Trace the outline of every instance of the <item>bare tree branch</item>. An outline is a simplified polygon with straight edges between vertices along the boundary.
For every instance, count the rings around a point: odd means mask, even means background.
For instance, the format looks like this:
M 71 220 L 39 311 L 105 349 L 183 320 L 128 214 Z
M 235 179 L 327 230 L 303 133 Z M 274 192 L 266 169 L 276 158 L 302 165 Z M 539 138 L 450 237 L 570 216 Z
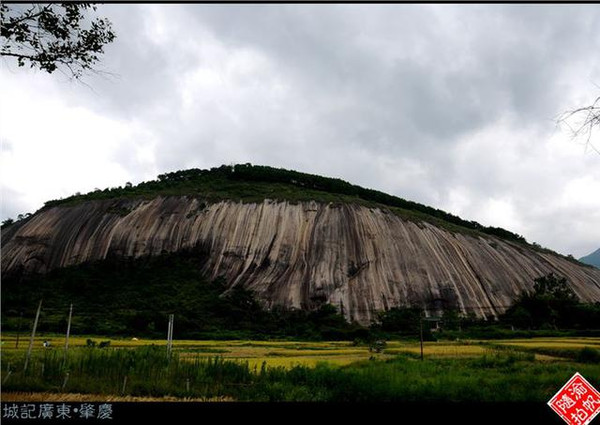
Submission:
M 600 154 L 600 147 L 596 147 L 592 141 L 592 136 L 600 125 L 600 96 L 598 96 L 591 105 L 567 111 L 560 115 L 556 121 L 559 126 L 565 126 L 569 128 L 572 139 L 582 139 L 586 147 L 591 149 Z

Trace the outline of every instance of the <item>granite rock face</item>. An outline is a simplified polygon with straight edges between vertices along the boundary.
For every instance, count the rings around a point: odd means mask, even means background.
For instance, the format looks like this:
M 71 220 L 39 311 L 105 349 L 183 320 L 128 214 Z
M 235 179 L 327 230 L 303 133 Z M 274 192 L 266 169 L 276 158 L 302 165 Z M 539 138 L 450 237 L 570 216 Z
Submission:
M 137 257 L 197 247 L 205 259 L 203 272 L 213 278 L 224 275 L 229 286 L 240 285 L 253 290 L 266 307 L 315 308 L 324 303 L 336 305 L 348 319 L 368 324 L 378 311 L 396 306 L 421 305 L 431 313 L 442 307 L 452 307 L 484 317 L 492 317 L 504 311 L 523 290 L 532 288 L 534 278 L 553 272 L 567 277 L 578 297 L 585 302 L 600 302 L 600 270 L 575 264 L 555 255 L 539 252 L 522 245 L 486 235 L 452 232 L 425 222 L 408 221 L 387 210 L 348 204 L 296 203 L 268 201 L 246 204 L 227 201 L 211 204 L 189 197 L 159 197 L 152 200 L 121 200 L 89 201 L 73 206 L 59 206 L 46 209 L 2 231 L 2 273 L 8 275 L 34 272 L 43 273 L 52 269 L 110 257 Z

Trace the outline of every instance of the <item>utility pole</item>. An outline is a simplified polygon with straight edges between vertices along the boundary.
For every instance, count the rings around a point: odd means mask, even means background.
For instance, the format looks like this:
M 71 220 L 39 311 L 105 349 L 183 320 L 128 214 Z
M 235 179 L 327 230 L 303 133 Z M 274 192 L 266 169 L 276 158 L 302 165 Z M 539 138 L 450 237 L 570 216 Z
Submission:
M 425 359 L 424 358 L 423 347 L 423 319 L 421 314 L 420 319 L 420 352 L 421 360 Z
M 16 338 L 16 343 L 15 348 L 18 349 L 19 344 L 19 340 L 21 328 L 23 313 L 21 310 L 19 317 L 17 333 Z
M 64 362 L 66 362 L 67 352 L 68 350 L 70 333 L 71 323 L 73 309 L 73 305 L 71 302 L 70 306 L 68 320 L 65 343 L 64 354 Z
M 31 354 L 33 347 L 35 335 L 36 330 L 40 313 L 42 304 L 42 300 L 40 300 L 36 314 L 32 330 L 32 332 L 26 357 L 24 367 L 24 369 L 22 370 L 26 371 L 31 355 Z
M 169 316 L 169 320 L 167 338 L 167 353 L 169 357 L 170 358 L 172 350 L 173 328 L 174 320 L 174 314 L 170 314 Z

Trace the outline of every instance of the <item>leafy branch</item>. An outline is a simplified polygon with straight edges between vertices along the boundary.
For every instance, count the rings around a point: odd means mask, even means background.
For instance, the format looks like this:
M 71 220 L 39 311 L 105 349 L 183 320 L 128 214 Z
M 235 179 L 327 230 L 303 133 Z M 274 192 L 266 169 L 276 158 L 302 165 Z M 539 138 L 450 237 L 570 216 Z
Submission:
M 104 52 L 104 46 L 114 41 L 116 37 L 109 20 L 98 18 L 86 23 L 86 9 L 97 10 L 95 5 L 80 3 L 64 3 L 58 4 L 34 5 L 24 10 L 20 10 L 5 4 L 0 5 L 0 35 L 2 42 L 0 49 L 0 56 L 15 58 L 19 67 L 29 64 L 31 68 L 37 68 L 51 73 L 57 70 L 67 70 L 73 78 L 78 79 L 87 71 L 91 70 Z

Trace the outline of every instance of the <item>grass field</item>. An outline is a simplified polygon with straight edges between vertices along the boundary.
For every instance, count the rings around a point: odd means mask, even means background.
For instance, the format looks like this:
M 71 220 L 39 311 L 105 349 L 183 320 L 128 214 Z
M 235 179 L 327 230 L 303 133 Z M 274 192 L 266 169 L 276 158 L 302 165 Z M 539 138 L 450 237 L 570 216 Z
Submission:
M 331 341 L 327 342 L 267 341 L 202 341 L 180 340 L 173 343 L 174 350 L 180 354 L 182 358 L 213 358 L 217 356 L 229 360 L 247 363 L 252 367 L 261 366 L 264 362 L 268 366 L 282 366 L 288 369 L 296 365 L 314 366 L 320 362 L 326 362 L 338 365 L 345 365 L 372 357 L 384 359 L 393 357 L 394 353 L 372 353 L 367 346 L 355 346 L 350 342 Z M 86 347 L 87 340 L 91 339 L 99 343 L 103 341 L 110 341 L 110 348 L 132 348 L 150 346 L 166 346 L 166 341 L 142 339 L 137 340 L 127 339 L 114 339 L 99 337 L 77 337 L 69 339 L 69 348 Z M 4 335 L 1 340 L 3 352 L 10 357 L 16 354 L 24 356 L 29 343 L 28 339 L 20 338 L 18 350 L 15 346 L 16 338 L 11 335 Z M 44 340 L 50 342 L 50 348 L 45 351 L 64 350 L 64 336 L 47 335 L 36 338 L 35 350 L 38 354 L 44 350 L 42 344 Z
M 420 355 L 420 342 L 402 341 L 389 341 L 382 353 L 371 352 L 367 346 L 354 344 L 346 341 L 309 342 L 301 341 L 258 341 L 238 340 L 232 341 L 210 340 L 206 341 L 186 340 L 176 340 L 173 344 L 175 350 L 186 358 L 203 357 L 208 358 L 218 356 L 225 359 L 247 362 L 252 366 L 261 365 L 264 361 L 269 366 L 282 366 L 289 368 L 298 365 L 313 366 L 320 362 L 327 362 L 338 365 L 345 365 L 372 357 L 382 360 L 390 359 L 400 354 Z M 424 355 L 429 358 L 460 358 L 481 356 L 502 348 L 522 352 L 532 352 L 544 360 L 570 358 L 569 354 L 585 347 L 600 349 L 600 338 L 561 338 L 542 338 L 481 341 L 444 341 L 424 343 Z M 89 338 L 95 342 L 110 341 L 110 348 L 131 348 L 149 346 L 166 346 L 166 340 L 136 339 L 124 339 L 92 336 L 70 337 L 69 344 L 70 348 L 85 347 Z M 1 336 L 2 351 L 8 355 L 18 352 L 24 354 L 29 343 L 29 338 L 20 337 L 19 348 L 15 349 L 16 337 L 9 334 Z M 36 351 L 43 350 L 42 341 L 48 341 L 52 346 L 45 351 L 61 350 L 64 346 L 64 336 L 50 335 L 41 335 L 36 338 L 34 346 Z
M 596 386 L 600 385 L 600 363 L 578 363 L 576 354 L 585 348 L 600 349 L 600 338 L 545 338 L 517 340 L 425 342 L 424 347 L 424 361 L 420 361 L 420 343 L 407 341 L 389 341 L 381 353 L 371 352 L 369 347 L 348 342 L 256 341 L 175 341 L 172 360 L 166 358 L 166 340 L 122 339 L 99 337 L 71 337 L 68 359 L 64 360 L 64 337 L 49 335 L 36 336 L 32 358 L 26 372 L 22 370 L 29 339 L 21 338 L 17 349 L 15 335 L 2 335 L 1 376 L 4 396 L 14 400 L 16 394 L 37 393 L 33 399 L 56 397 L 61 393 L 78 393 L 80 397 L 116 398 L 142 397 L 158 401 L 172 398 L 188 400 L 314 401 L 369 400 L 537 401 L 549 398 L 577 370 Z M 88 339 L 111 342 L 108 348 L 86 348 Z M 44 339 L 52 344 L 48 349 L 41 346 Z
M 174 349 L 184 358 L 211 358 L 217 356 L 233 361 L 248 362 L 251 367 L 260 366 L 264 363 L 268 366 L 281 366 L 289 368 L 299 365 L 314 366 L 321 361 L 336 365 L 347 365 L 354 362 L 374 358 L 381 360 L 391 359 L 400 354 L 420 354 L 420 342 L 390 341 L 381 354 L 370 351 L 368 346 L 359 346 L 347 341 L 310 342 L 292 341 L 246 341 L 242 340 L 230 341 L 203 341 L 181 340 L 173 343 Z M 473 357 L 492 352 L 495 349 L 472 342 L 424 342 L 424 352 L 427 357 Z M 166 346 L 166 341 L 143 339 L 134 340 L 97 337 L 70 337 L 69 348 L 86 347 L 88 338 L 96 342 L 110 341 L 110 348 L 131 348 L 149 346 Z M 43 335 L 36 338 L 35 345 L 36 352 L 60 350 L 64 348 L 64 336 Z M 16 339 L 15 335 L 3 335 L 2 340 L 2 348 L 5 354 L 12 356 L 12 353 L 24 355 L 30 341 L 25 338 L 20 338 L 18 350 L 15 347 Z M 50 348 L 44 349 L 42 345 L 44 340 L 50 342 Z

